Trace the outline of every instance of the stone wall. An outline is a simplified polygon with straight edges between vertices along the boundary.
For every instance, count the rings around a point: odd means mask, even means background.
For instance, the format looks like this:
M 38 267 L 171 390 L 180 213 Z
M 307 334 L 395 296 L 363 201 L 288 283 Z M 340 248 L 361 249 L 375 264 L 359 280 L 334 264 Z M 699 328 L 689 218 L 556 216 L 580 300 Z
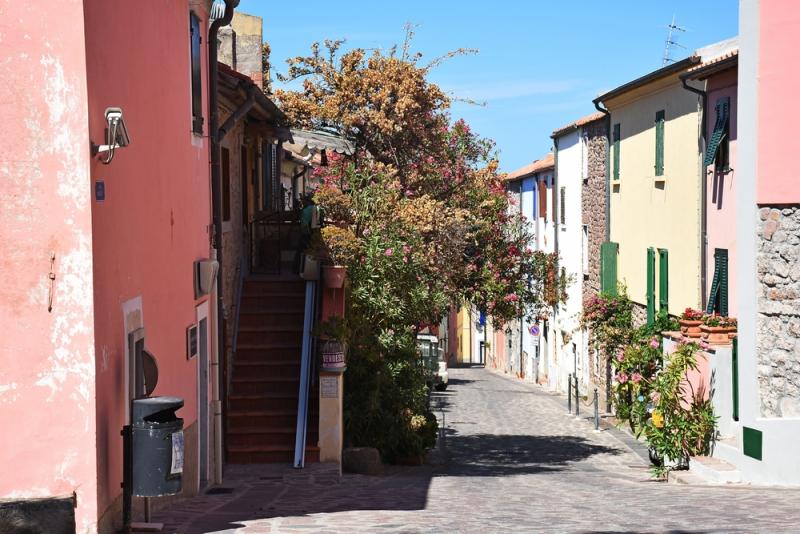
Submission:
M 588 141 L 588 173 L 584 180 L 582 191 L 582 223 L 588 226 L 588 277 L 584 276 L 582 297 L 584 301 L 591 296 L 596 295 L 600 292 L 600 246 L 606 239 L 606 214 L 607 192 L 606 163 L 607 149 L 606 122 L 603 118 L 585 126 L 583 131 Z M 601 406 L 606 406 L 606 361 L 602 354 L 590 347 L 588 358 L 589 373 L 591 384 L 599 390 Z
M 606 121 L 602 119 L 585 126 L 584 131 L 588 138 L 588 175 L 585 179 L 582 190 L 582 214 L 583 224 L 588 225 L 589 274 L 583 285 L 583 299 L 600 292 L 600 246 L 606 239 L 606 214 L 607 192 L 606 165 L 607 146 L 606 133 Z
M 763 207 L 759 210 L 757 245 L 757 264 L 758 276 L 757 297 L 758 301 L 757 330 L 757 373 L 761 402 L 761 414 L 765 417 L 800 417 L 800 205 Z

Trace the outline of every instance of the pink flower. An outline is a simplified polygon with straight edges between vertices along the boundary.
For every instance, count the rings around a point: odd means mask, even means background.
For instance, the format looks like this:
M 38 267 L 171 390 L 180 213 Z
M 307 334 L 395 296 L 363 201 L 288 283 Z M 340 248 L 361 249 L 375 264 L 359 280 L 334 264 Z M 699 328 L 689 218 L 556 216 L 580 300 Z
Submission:
M 407 245 L 405 245 L 404 244 L 403 249 L 404 254 L 409 254 L 411 250 L 411 247 Z
M 650 342 L 649 344 L 652 348 L 656 349 L 659 348 L 660 344 L 659 340 L 655 337 L 653 337 Z
M 710 345 L 705 341 L 703 341 L 701 340 L 699 344 L 699 345 L 702 350 L 706 350 L 709 349 Z
M 392 256 L 393 254 L 393 249 L 391 248 L 387 248 L 385 251 L 385 255 L 388 256 Z
M 623 372 L 619 372 L 615 377 L 617 381 L 621 384 L 625 384 L 628 380 L 629 378 L 627 374 Z
M 631 376 L 631 381 L 637 384 L 643 379 L 643 378 L 641 374 L 637 372 L 638 373 L 633 373 Z
M 616 360 L 620 362 L 624 361 L 625 355 L 624 357 L 624 353 L 620 351 L 616 356 Z
M 654 391 L 650 393 L 650 399 L 655 403 L 659 403 L 661 398 L 661 394 L 657 391 Z
M 503 298 L 507 302 L 515 302 L 520 298 L 514 293 L 507 295 Z

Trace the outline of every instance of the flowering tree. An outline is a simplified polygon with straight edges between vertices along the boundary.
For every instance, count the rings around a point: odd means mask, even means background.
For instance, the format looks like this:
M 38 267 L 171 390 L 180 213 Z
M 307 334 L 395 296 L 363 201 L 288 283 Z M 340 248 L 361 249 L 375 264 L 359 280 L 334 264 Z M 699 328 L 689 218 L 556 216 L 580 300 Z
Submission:
M 565 299 L 565 281 L 559 277 L 556 257 L 533 250 L 528 224 L 511 205 L 498 168 L 493 143 L 477 136 L 464 121 L 450 122 L 448 97 L 426 78 L 431 68 L 444 59 L 468 52 L 462 49 L 422 66 L 420 54 L 409 54 L 410 32 L 400 53 L 396 47 L 386 53 L 356 49 L 337 56 L 342 42 L 326 41 L 324 55 L 315 43 L 309 56 L 290 59 L 287 79 L 305 78 L 302 91 L 275 91 L 291 120 L 306 127 L 330 130 L 352 140 L 357 150 L 351 159 L 330 154 L 329 165 L 315 171 L 318 186 L 314 197 L 328 225 L 321 233 L 329 254 L 347 267 L 349 286 L 346 338 L 351 348 L 348 370 L 367 382 L 376 376 L 392 376 L 394 384 L 405 382 L 408 390 L 396 394 L 402 401 L 385 403 L 385 396 L 370 397 L 369 391 L 389 387 L 379 379 L 346 394 L 347 428 L 352 442 L 363 445 L 379 443 L 386 457 L 402 455 L 392 444 L 415 441 L 397 435 L 387 444 L 388 426 L 406 425 L 411 433 L 430 426 L 420 424 L 420 412 L 426 410 L 407 392 L 420 386 L 406 364 L 416 358 L 415 333 L 422 324 L 437 324 L 452 303 L 469 303 L 486 313 L 497 325 L 521 316 L 533 316 Z

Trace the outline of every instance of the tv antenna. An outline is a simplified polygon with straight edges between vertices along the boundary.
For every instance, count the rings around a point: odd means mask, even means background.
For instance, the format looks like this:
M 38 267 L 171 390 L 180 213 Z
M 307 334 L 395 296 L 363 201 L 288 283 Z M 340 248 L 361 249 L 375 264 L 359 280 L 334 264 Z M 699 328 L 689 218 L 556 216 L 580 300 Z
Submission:
M 677 37 L 676 32 L 684 33 L 688 30 L 684 27 L 677 25 L 675 15 L 673 15 L 672 22 L 666 26 L 668 33 L 665 43 L 664 52 L 662 60 L 662 66 L 664 66 L 675 61 L 671 56 L 671 50 L 673 47 L 677 47 L 685 49 L 686 47 L 677 42 Z

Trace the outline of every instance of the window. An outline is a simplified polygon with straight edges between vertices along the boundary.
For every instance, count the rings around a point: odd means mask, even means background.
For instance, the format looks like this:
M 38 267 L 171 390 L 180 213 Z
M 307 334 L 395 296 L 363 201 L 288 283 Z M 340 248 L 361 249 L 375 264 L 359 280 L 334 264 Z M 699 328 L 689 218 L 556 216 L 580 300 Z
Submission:
M 221 148 L 221 169 L 222 191 L 222 203 L 223 221 L 229 221 L 231 217 L 231 208 L 230 165 L 230 151 L 226 148 Z
M 620 171 L 619 167 L 620 163 L 620 124 L 618 123 L 613 125 L 613 138 L 612 136 L 613 143 L 613 180 L 618 181 L 620 178 Z
M 565 217 L 566 203 L 566 191 L 565 187 L 560 187 L 560 202 L 559 206 L 560 214 L 560 222 L 563 226 L 565 224 L 566 216 Z
M 201 44 L 201 39 L 200 22 L 198 18 L 194 13 L 190 13 L 190 52 L 191 74 L 191 88 L 192 94 L 191 98 L 192 110 L 192 131 L 198 134 L 202 134 L 203 130 L 202 102 L 201 56 L 202 51 Z
M 715 171 L 722 172 L 729 170 L 729 117 L 730 97 L 722 97 L 717 100 L 715 108 L 716 116 L 714 129 L 709 139 L 704 160 L 705 167 L 715 162 Z
M 552 192 L 551 199 L 550 214 L 550 218 L 551 222 L 555 222 L 555 218 L 556 216 L 555 212 L 557 204 L 557 191 L 555 187 L 555 183 L 551 175 L 548 178 L 548 184 Z
M 655 135 L 656 139 L 655 154 L 655 176 L 664 176 L 664 137 L 665 115 L 664 109 L 655 113 Z
M 668 251 L 665 249 L 658 249 L 659 261 L 659 314 L 665 316 L 668 312 L 668 293 L 669 289 L 668 278 Z
M 647 324 L 653 324 L 655 320 L 655 251 L 651 246 L 647 250 L 647 256 L 646 273 L 647 277 L 646 282 L 647 319 Z
M 600 249 L 601 255 L 600 269 L 601 283 L 601 292 L 613 296 L 617 296 L 617 259 L 619 244 L 609 241 L 602 244 Z
M 539 210 L 538 217 L 546 220 L 547 214 L 547 194 L 546 179 L 542 179 L 537 182 Z
M 714 252 L 714 262 L 715 266 L 712 284 L 706 310 L 707 314 L 717 313 L 724 316 L 728 316 L 728 250 L 716 248 Z

